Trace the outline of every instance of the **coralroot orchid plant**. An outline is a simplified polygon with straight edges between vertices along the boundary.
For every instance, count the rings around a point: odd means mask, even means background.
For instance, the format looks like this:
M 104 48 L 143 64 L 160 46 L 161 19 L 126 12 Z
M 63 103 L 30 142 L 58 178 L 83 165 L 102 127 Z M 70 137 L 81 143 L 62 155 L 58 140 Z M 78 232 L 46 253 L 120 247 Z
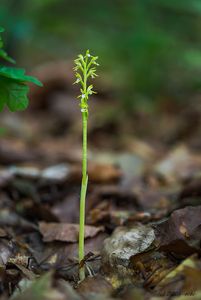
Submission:
M 96 72 L 96 68 L 99 64 L 97 62 L 98 57 L 90 54 L 89 49 L 84 56 L 80 54 L 77 59 L 74 60 L 75 64 L 74 68 L 76 79 L 75 84 L 80 84 L 80 90 L 81 94 L 77 97 L 80 101 L 80 105 L 82 116 L 83 133 L 82 156 L 82 181 L 81 185 L 80 206 L 80 216 L 79 239 L 79 276 L 81 281 L 85 278 L 84 255 L 85 257 L 84 248 L 85 221 L 85 203 L 87 188 L 88 181 L 87 168 L 87 132 L 88 110 L 88 100 L 91 95 L 97 92 L 93 91 L 93 84 L 88 84 L 88 80 L 97 76 Z

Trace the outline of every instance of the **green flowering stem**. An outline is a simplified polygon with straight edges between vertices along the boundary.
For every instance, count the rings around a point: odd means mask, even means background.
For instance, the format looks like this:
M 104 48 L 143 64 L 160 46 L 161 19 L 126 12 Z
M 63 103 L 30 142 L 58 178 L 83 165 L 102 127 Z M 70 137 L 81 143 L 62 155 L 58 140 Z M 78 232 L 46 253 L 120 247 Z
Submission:
M 96 92 L 92 91 L 93 85 L 87 86 L 87 82 L 88 78 L 92 78 L 96 77 L 96 66 L 99 64 L 95 61 L 99 58 L 90 55 L 89 50 L 87 50 L 85 56 L 79 54 L 77 59 L 75 59 L 75 67 L 74 67 L 76 79 L 75 83 L 80 83 L 81 87 L 80 90 L 81 94 L 77 97 L 80 99 L 80 104 L 82 116 L 83 133 L 82 136 L 82 181 L 81 185 L 80 206 L 80 211 L 79 244 L 79 276 L 81 281 L 85 279 L 85 272 L 84 259 L 85 255 L 84 250 L 85 226 L 85 207 L 87 187 L 88 182 L 87 167 L 87 132 L 88 110 L 88 102 L 89 96 Z
M 79 262 L 82 263 L 82 267 L 80 264 L 79 275 L 81 281 L 85 278 L 85 271 L 83 262 L 85 254 L 84 251 L 84 241 L 85 221 L 85 203 L 87 188 L 88 181 L 87 168 L 87 124 L 88 116 L 87 112 L 82 112 L 83 135 L 83 139 L 82 158 L 82 182 L 81 186 L 80 207 L 80 220 L 79 241 Z

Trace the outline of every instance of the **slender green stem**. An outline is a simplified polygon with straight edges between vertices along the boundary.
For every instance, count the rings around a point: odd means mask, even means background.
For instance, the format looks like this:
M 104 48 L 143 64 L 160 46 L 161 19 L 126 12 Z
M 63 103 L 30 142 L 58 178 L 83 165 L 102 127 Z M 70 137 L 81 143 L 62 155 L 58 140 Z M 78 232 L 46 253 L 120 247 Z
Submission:
M 84 258 L 84 243 L 85 223 L 85 203 L 87 187 L 88 180 L 87 171 L 87 122 L 88 116 L 87 112 L 83 112 L 82 114 L 83 132 L 83 138 L 82 159 L 82 183 L 81 187 L 80 206 L 80 219 L 79 240 L 79 264 Z M 82 268 L 81 266 L 79 272 L 80 280 L 84 280 L 85 276 L 85 270 L 84 263 Z

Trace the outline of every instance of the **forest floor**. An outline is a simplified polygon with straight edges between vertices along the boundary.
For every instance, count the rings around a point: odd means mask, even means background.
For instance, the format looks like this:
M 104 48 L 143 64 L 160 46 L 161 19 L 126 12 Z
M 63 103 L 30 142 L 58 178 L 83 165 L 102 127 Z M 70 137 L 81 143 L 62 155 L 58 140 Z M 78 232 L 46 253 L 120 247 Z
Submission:
M 54 64 L 45 66 L 35 72 L 45 85 L 43 89 L 32 90 L 29 111 L 16 114 L 2 113 L 1 122 L 0 165 L 0 299 L 41 300 L 123 299 L 127 300 L 156 299 L 201 299 L 201 121 L 201 99 L 197 96 L 184 107 L 164 101 L 167 105 L 159 107 L 155 113 L 134 113 L 126 117 L 119 108 L 119 102 L 114 99 L 109 91 L 100 86 L 101 92 L 90 102 L 89 129 L 88 133 L 89 145 L 88 165 L 89 183 L 87 195 L 85 242 L 85 265 L 87 278 L 79 284 L 78 271 L 79 200 L 81 177 L 81 119 L 78 104 L 73 98 L 75 94 L 71 76 L 65 78 L 66 66 L 62 62 L 55 68 Z

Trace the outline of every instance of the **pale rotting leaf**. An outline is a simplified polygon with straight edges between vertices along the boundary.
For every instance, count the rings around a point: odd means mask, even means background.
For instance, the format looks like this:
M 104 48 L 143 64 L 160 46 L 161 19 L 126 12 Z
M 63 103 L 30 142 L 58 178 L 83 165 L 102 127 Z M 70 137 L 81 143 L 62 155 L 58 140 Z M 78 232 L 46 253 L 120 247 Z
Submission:
M 118 288 L 125 285 L 130 284 L 134 282 L 141 282 L 141 278 L 135 276 L 135 271 L 131 263 L 133 257 L 138 254 L 149 250 L 152 246 L 155 237 L 153 229 L 149 226 L 138 224 L 136 224 L 131 227 L 117 227 L 117 228 L 110 237 L 105 240 L 103 249 L 102 254 L 102 268 L 108 279 L 114 288 Z
M 131 228 L 123 227 L 118 227 L 113 233 L 110 238 L 106 239 L 104 243 L 103 254 L 102 252 L 103 258 L 103 263 L 109 264 L 112 267 L 116 267 L 119 265 L 126 266 L 127 268 L 130 262 L 130 258 L 135 255 L 143 252 L 149 249 L 153 242 L 155 237 L 154 230 L 150 226 L 140 225 L 142 224 L 137 224 Z

